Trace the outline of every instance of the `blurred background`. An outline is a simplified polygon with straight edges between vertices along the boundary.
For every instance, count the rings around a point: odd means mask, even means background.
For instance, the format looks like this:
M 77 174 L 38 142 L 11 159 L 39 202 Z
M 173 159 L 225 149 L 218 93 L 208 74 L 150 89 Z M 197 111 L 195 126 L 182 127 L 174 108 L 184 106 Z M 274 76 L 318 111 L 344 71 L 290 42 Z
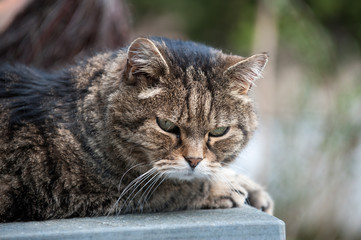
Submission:
M 248 56 L 255 53 L 268 52 L 270 57 L 263 79 L 259 80 L 253 92 L 259 115 L 260 127 L 251 143 L 238 159 L 237 165 L 241 167 L 241 171 L 266 186 L 274 198 L 276 205 L 275 216 L 285 221 L 288 240 L 322 239 L 327 240 L 346 239 L 361 239 L 361 48 L 361 1 L 293 0 L 260 1 L 234 0 L 223 1 L 217 0 L 188 0 L 178 1 L 156 0 L 133 0 L 128 2 L 133 16 L 134 35 L 160 35 L 197 41 L 222 49 L 226 52 Z
M 256 1 L 246 0 L 185 0 L 179 1 L 157 0 L 130 0 L 126 1 L 110 0 L 90 0 L 85 3 L 93 9 L 102 9 L 94 14 L 79 10 L 71 12 L 67 19 L 78 19 L 74 26 L 88 25 L 90 20 L 80 22 L 84 19 L 97 17 L 98 21 L 90 23 L 89 29 L 107 29 L 94 35 L 85 31 L 84 43 L 92 52 L 104 48 L 114 48 L 127 43 L 137 36 L 160 36 L 197 41 L 222 49 L 226 52 L 246 56 L 267 51 L 271 57 L 263 78 L 259 80 L 252 93 L 259 113 L 260 127 L 250 144 L 239 157 L 235 168 L 263 184 L 275 199 L 276 207 L 275 215 L 286 223 L 288 240 L 302 240 L 315 239 L 334 240 L 338 239 L 353 240 L 361 239 L 361 57 L 360 53 L 361 39 L 361 1 L 293 0 Z M 19 5 L 19 9 L 25 9 L 20 2 L 32 2 L 25 0 L 1 0 L 0 8 L 0 58 L 13 58 L 42 68 L 56 68 L 60 65 L 49 66 L 49 61 L 38 62 L 40 47 L 30 56 L 21 56 L 31 44 L 38 42 L 29 33 L 21 35 L 23 21 L 6 9 L 5 3 L 10 1 L 14 12 L 22 12 L 13 6 Z M 61 0 L 53 0 L 60 12 L 44 10 L 50 17 L 47 21 L 58 21 L 64 7 Z M 47 37 L 50 43 L 60 40 L 59 36 L 39 34 L 43 44 Z M 75 36 L 80 32 L 64 27 L 62 36 Z M 36 29 L 52 29 L 54 25 L 39 24 Z M 74 52 L 74 56 L 86 50 L 78 47 Z M 16 51 L 19 45 L 26 46 L 20 53 Z M 107 35 L 114 38 L 111 42 L 104 40 Z M 69 48 L 77 42 L 74 38 Z M 73 8 L 82 8 L 80 3 Z M 64 20 L 62 24 L 69 24 Z

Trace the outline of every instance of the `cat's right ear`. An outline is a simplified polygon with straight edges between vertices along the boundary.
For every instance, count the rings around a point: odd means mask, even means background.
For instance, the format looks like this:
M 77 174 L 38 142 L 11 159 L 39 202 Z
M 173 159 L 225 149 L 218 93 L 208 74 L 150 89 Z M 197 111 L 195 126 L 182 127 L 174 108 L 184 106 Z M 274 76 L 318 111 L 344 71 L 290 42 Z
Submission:
M 261 78 L 264 69 L 268 61 L 268 54 L 265 53 L 261 54 L 257 54 L 247 58 L 240 58 L 237 62 L 237 57 L 232 57 L 230 58 L 232 62 L 236 60 L 236 63 L 232 63 L 232 65 L 226 69 L 223 73 L 224 76 L 231 80 L 232 92 L 242 95 L 248 93 L 251 87 L 257 79 Z
M 169 72 L 169 68 L 166 62 L 161 53 L 155 44 L 151 40 L 144 38 L 138 38 L 130 44 L 127 53 L 127 58 L 126 75 L 128 83 L 134 83 L 137 75 L 143 75 L 153 77 L 158 77 L 166 74 Z

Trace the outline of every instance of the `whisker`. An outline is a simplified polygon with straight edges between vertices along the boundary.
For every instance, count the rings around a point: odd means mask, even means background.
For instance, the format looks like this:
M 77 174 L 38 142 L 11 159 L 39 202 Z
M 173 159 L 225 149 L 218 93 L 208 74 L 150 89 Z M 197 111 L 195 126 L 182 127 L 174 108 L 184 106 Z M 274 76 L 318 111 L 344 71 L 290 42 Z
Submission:
M 163 173 L 159 176 L 158 180 L 161 179 L 162 179 L 158 184 L 152 191 L 152 192 L 149 193 L 151 194 L 147 194 L 149 195 L 145 198 L 145 202 L 147 202 L 159 186 L 164 182 L 166 178 L 162 176 L 165 174 Z
M 223 173 L 222 175 L 219 171 L 219 173 L 216 173 L 215 176 L 228 186 L 231 191 L 233 191 L 241 197 L 245 197 L 233 184 Z M 247 199 L 246 200 L 247 202 Z
M 153 180 L 153 181 L 145 190 L 141 196 L 139 200 L 139 203 L 143 198 L 155 184 L 159 179 L 160 177 L 160 173 L 157 173 L 157 178 Z
M 127 210 L 128 208 L 132 202 L 133 200 L 144 188 L 145 187 L 151 182 L 152 182 L 154 178 L 158 175 L 160 174 L 158 172 L 146 182 L 133 196 L 130 200 L 128 199 L 131 197 L 133 193 L 136 189 L 136 187 L 133 191 L 128 197 L 125 202 L 124 204 L 128 202 L 127 206 Z M 149 177 L 152 176 L 153 173 L 149 175 Z M 148 178 L 146 178 L 141 182 L 143 182 Z M 129 200 L 129 203 L 128 201 Z
M 137 186 L 138 186 L 139 182 L 143 179 L 147 177 L 147 176 L 157 170 L 153 169 L 155 168 L 151 168 L 151 169 L 139 176 L 133 180 L 125 187 L 120 195 L 114 205 L 109 211 L 108 215 L 110 215 L 111 211 L 118 208 L 116 207 L 118 206 L 120 201 L 126 193 L 132 189 L 133 188 Z M 121 207 L 120 209 L 115 212 L 118 214 L 119 214 L 121 210 Z
M 226 184 L 229 188 L 229 189 L 233 190 L 231 189 L 235 189 L 235 188 L 231 182 L 224 174 L 218 173 L 215 175 L 217 176 L 219 180 Z
M 166 178 L 163 178 L 164 174 L 165 173 L 161 173 L 157 179 L 158 182 L 160 178 L 162 180 L 155 186 L 153 190 L 151 188 L 150 190 L 146 196 L 145 195 L 144 202 L 145 204 L 156 190 L 163 182 Z
M 151 169 L 152 171 L 149 170 L 146 175 L 145 175 L 135 183 L 132 187 L 133 190 L 132 191 L 128 196 L 126 200 L 123 203 L 123 207 L 126 204 L 129 199 L 134 193 L 139 186 L 150 177 L 152 176 L 155 171 L 156 173 L 156 169 L 153 168 Z M 130 201 L 127 205 L 126 211 L 127 209 L 128 211 L 128 206 L 130 205 Z M 132 197 L 131 201 L 133 199 Z M 139 192 L 138 190 L 137 192 Z
M 121 185 L 121 184 L 124 177 L 129 171 L 139 166 L 144 165 L 146 164 L 144 163 L 139 163 L 135 165 L 128 169 L 122 176 L 119 183 L 118 188 L 119 190 Z
M 238 170 L 242 173 L 246 173 L 247 171 L 247 169 L 241 167 L 236 165 L 233 161 L 232 163 L 221 163 L 226 167 L 231 169 L 233 168 Z
M 158 182 L 161 177 L 161 173 L 159 171 L 156 176 L 158 177 L 152 181 L 152 182 L 146 189 L 141 196 L 138 201 L 138 205 L 136 206 L 139 206 L 141 208 L 140 211 L 143 211 L 143 207 L 146 202 L 146 199 L 149 193 L 157 182 Z M 143 198 L 143 202 L 142 200 Z

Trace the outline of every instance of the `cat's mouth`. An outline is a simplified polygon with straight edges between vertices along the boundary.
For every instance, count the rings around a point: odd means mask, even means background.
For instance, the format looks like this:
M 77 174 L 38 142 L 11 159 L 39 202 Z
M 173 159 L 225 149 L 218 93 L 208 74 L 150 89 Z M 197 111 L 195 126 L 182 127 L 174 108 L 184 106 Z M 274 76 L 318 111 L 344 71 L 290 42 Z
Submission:
M 196 179 L 208 179 L 212 177 L 212 171 L 209 167 L 206 160 L 201 161 L 193 166 L 183 159 L 179 159 L 179 161 L 174 160 L 163 159 L 156 162 L 154 166 L 163 176 L 169 179 L 181 180 L 190 181 Z

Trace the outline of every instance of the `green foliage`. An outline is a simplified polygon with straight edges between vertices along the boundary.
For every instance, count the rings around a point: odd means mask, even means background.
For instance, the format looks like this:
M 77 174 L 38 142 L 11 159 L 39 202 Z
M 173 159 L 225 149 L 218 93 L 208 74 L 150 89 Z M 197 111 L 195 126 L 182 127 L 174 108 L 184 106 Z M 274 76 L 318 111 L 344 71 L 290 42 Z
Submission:
M 361 1 L 343 1 L 337 0 L 333 1 L 325 0 L 305 0 L 305 1 L 314 14 L 314 15 L 328 30 L 332 34 L 341 36 L 341 34 L 353 38 L 355 38 L 359 45 L 361 44 L 361 16 L 360 12 L 361 6 Z
M 342 38 L 352 39 L 359 47 L 361 43 L 361 15 L 359 11 L 361 7 L 361 1 L 355 1 L 351 3 L 347 1 L 309 0 L 297 0 L 291 1 L 283 0 L 264 1 L 268 7 L 276 11 L 278 16 L 280 39 L 281 44 L 293 49 L 299 60 L 307 65 L 314 66 L 315 74 L 320 75 L 335 68 L 335 60 L 342 51 Z M 190 39 L 201 42 L 233 52 L 244 55 L 249 54 L 252 45 L 257 5 L 261 1 L 243 0 L 230 0 L 226 1 L 214 0 L 184 0 L 180 1 L 158 0 L 128 0 L 134 15 L 135 25 L 151 15 L 155 17 L 166 13 L 176 15 L 183 21 L 185 35 Z
M 251 46 L 253 38 L 253 29 L 255 14 L 255 9 L 256 5 L 254 1 L 249 0 L 245 1 L 231 0 L 227 1 L 211 0 L 206 1 L 202 0 L 189 0 L 177 1 L 155 0 L 151 1 L 143 0 L 131 0 L 130 4 L 135 13 L 135 19 L 136 23 L 142 21 L 144 17 L 151 15 L 156 16 L 166 13 L 179 16 L 184 22 L 186 35 L 192 40 L 202 42 L 210 45 L 239 53 L 247 53 Z
M 308 72 L 309 76 L 305 76 L 312 81 L 323 81 L 322 75 L 331 71 L 335 68 L 335 47 L 332 38 L 324 28 L 313 18 L 311 14 L 307 12 L 301 4 L 291 4 L 285 0 L 285 4 L 279 9 L 279 25 L 281 42 L 283 46 L 287 46 L 291 50 L 295 51 L 295 57 L 309 69 L 313 70 Z

